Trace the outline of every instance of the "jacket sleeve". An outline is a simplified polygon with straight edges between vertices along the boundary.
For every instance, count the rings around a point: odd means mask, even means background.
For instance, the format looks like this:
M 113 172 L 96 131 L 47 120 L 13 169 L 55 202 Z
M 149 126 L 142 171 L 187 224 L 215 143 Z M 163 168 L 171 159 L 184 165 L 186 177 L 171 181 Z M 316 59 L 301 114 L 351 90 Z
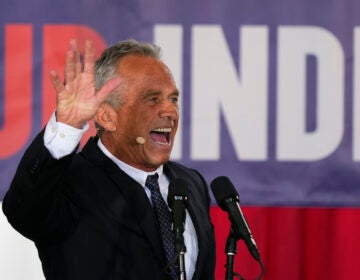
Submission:
M 65 235 L 72 230 L 76 221 L 76 213 L 75 208 L 71 200 L 71 188 L 63 183 L 63 178 L 75 154 L 75 152 L 58 160 L 53 158 L 44 145 L 42 130 L 37 136 L 23 155 L 9 189 L 4 198 L 3 205 L 3 211 L 11 225 L 24 236 L 35 241 L 49 241 L 54 239 L 58 239 Z

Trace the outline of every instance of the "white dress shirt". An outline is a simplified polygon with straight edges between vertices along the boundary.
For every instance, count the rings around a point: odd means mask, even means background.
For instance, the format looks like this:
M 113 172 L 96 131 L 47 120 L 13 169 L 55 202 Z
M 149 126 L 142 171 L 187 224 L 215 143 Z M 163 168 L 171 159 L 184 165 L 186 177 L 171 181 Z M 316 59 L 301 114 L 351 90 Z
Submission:
M 54 158 L 58 159 L 71 153 L 79 143 L 81 138 L 87 130 L 89 126 L 88 123 L 83 129 L 78 129 L 68 125 L 56 121 L 55 113 L 53 113 L 45 129 L 44 138 L 44 144 Z M 109 152 L 99 138 L 98 145 L 99 149 L 121 169 L 128 175 L 140 184 L 144 189 L 150 201 L 151 191 L 145 187 L 145 182 L 148 175 L 151 175 L 157 172 L 159 176 L 159 183 L 160 191 L 167 204 L 167 200 L 169 181 L 168 177 L 163 172 L 163 166 L 160 166 L 155 172 L 146 172 L 133 167 L 121 161 Z M 183 235 L 185 244 L 187 250 L 185 256 L 185 267 L 187 278 L 191 280 L 195 270 L 195 268 L 198 252 L 198 242 L 195 229 L 193 223 L 187 210 L 186 211 L 186 216 Z

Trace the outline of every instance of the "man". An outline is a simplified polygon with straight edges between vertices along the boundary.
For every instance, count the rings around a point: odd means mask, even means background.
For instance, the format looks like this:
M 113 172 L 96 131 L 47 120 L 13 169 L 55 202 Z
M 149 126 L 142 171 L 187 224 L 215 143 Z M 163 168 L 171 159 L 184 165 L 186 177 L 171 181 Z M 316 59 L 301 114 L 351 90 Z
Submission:
M 82 66 L 76 40 L 72 40 L 66 57 L 65 74 L 65 85 L 54 70 L 50 74 L 57 96 L 56 110 L 46 127 L 35 139 L 25 153 L 3 203 L 3 210 L 12 226 L 25 236 L 33 240 L 38 249 L 46 279 L 79 279 L 83 280 L 132 279 L 176 279 L 179 272 L 174 264 L 173 248 L 168 249 L 164 237 L 161 219 L 156 209 L 157 202 L 147 178 L 155 178 L 154 185 L 160 185 L 161 195 L 166 199 L 169 182 L 176 178 L 187 179 L 189 190 L 184 236 L 186 248 L 185 263 L 188 279 L 214 279 L 215 251 L 213 227 L 209 215 L 210 202 L 206 184 L 202 176 L 196 171 L 170 161 L 169 158 L 178 124 L 178 93 L 171 73 L 159 58 L 159 49 L 153 45 L 132 40 L 121 42 L 105 50 L 98 60 L 94 63 L 94 48 L 90 41 L 86 42 Z M 92 137 L 79 154 L 74 152 L 91 119 L 96 121 L 99 137 Z

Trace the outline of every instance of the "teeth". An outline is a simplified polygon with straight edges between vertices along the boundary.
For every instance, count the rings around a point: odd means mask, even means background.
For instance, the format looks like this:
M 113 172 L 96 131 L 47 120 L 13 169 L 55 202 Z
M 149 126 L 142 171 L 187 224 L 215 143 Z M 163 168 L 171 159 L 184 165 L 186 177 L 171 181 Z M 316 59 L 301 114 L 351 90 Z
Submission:
M 170 133 L 172 129 L 170 128 L 158 128 L 156 129 L 155 129 L 152 131 L 165 133 Z

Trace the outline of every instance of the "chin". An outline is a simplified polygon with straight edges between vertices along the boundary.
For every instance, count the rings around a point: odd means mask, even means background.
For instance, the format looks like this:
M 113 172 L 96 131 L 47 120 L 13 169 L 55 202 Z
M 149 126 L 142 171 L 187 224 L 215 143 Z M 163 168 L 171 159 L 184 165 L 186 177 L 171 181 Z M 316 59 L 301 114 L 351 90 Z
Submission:
M 169 161 L 170 157 L 171 156 L 167 156 L 165 157 L 157 158 L 152 160 L 153 165 L 158 167 L 164 164 Z

